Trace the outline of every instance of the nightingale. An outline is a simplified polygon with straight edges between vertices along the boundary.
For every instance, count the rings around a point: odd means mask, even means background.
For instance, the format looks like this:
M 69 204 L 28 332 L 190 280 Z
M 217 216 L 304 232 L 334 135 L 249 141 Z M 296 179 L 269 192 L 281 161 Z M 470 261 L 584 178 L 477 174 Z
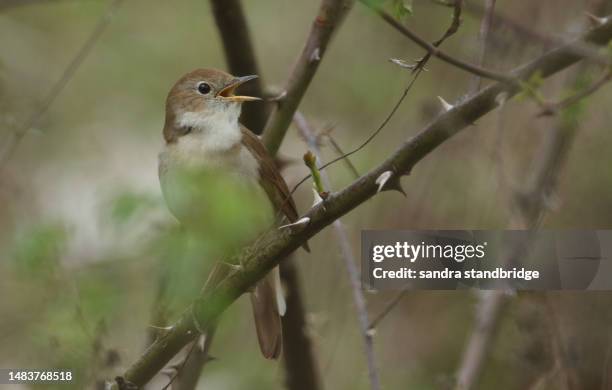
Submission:
M 256 75 L 236 77 L 217 69 L 196 69 L 181 77 L 170 90 L 166 100 L 166 112 L 163 134 L 165 143 L 159 156 L 159 174 L 162 191 L 168 207 L 174 216 L 188 229 L 198 230 L 203 235 L 229 243 L 226 249 L 237 248 L 254 239 L 265 230 L 284 217 L 292 223 L 299 216 L 289 190 L 274 161 L 258 137 L 238 122 L 242 103 L 261 99 L 256 97 L 236 95 L 236 89 L 244 83 L 257 77 Z M 279 358 L 282 348 L 282 329 L 280 316 L 284 314 L 286 307 L 277 266 L 263 279 L 257 283 L 250 295 L 260 349 L 265 358 L 274 359 Z M 214 279 L 212 271 L 207 283 Z M 235 222 L 227 224 L 227 218 Z

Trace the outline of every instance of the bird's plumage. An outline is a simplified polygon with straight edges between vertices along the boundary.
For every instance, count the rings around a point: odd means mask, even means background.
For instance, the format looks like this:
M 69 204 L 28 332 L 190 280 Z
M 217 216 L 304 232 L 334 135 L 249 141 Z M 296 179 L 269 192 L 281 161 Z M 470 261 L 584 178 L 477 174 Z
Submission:
M 217 187 L 226 185 L 226 180 L 236 184 L 227 191 L 236 192 L 246 187 L 250 203 L 246 210 L 256 212 L 243 216 L 257 221 L 269 206 L 271 216 L 262 230 L 274 222 L 274 209 L 291 222 L 297 220 L 298 212 L 289 190 L 274 161 L 258 137 L 238 122 L 240 111 L 240 101 L 252 100 L 248 97 L 234 96 L 232 90 L 246 78 L 237 78 L 227 73 L 212 69 L 198 69 L 185 75 L 173 86 L 166 100 L 166 118 L 163 133 L 166 142 L 159 159 L 159 173 L 164 195 L 171 211 L 183 223 L 215 224 L 214 220 L 207 220 L 211 204 L 210 193 Z M 284 303 L 277 266 L 255 286 L 251 299 L 260 348 L 265 358 L 279 358 L 282 347 L 282 331 L 280 315 L 284 313 Z M 201 171 L 212 177 L 204 188 L 187 194 L 181 198 L 180 194 L 186 185 L 176 178 L 182 169 Z M 268 207 L 256 201 L 260 198 L 267 198 Z M 203 82 L 207 84 L 203 94 L 199 87 Z M 210 232 L 217 230 L 217 226 L 208 226 Z M 236 246 L 245 244 L 237 241 Z

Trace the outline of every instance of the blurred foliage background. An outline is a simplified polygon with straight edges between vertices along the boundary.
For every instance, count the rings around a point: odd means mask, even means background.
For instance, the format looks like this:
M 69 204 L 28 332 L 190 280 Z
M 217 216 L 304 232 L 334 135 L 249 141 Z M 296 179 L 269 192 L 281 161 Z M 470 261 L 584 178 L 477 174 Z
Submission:
M 225 67 L 220 42 L 207 0 L 154 1 L 128 0 L 116 13 L 99 42 L 42 119 L 26 135 L 12 159 L 0 169 L 0 367 L 72 367 L 82 388 L 96 379 L 113 377 L 142 352 L 152 319 L 161 274 L 167 283 L 169 317 L 175 318 L 199 289 L 213 259 L 204 259 L 212 244 L 185 237 L 164 205 L 157 177 L 157 154 L 161 146 L 165 95 L 178 76 L 196 67 Z M 403 179 L 407 197 L 383 192 L 344 218 L 355 253 L 359 254 L 360 229 L 504 229 L 510 213 L 507 192 L 499 182 L 498 155 L 512 181 L 522 183 L 547 128 L 555 125 L 557 118 L 535 118 L 539 107 L 528 99 L 509 102 L 502 114 L 494 112 L 440 147 Z M 424 53 L 358 3 L 335 38 L 300 108 L 317 130 L 333 127 L 334 138 L 347 150 L 361 143 L 383 120 L 410 78 L 410 72 L 389 62 L 390 57 L 412 61 Z M 0 13 L 0 139 L 5 139 L 32 115 L 106 9 L 108 3 L 95 0 L 46 1 L 3 9 Z M 474 292 L 410 292 L 379 326 L 375 338 L 376 357 L 384 388 L 439 389 L 451 383 L 474 318 Z M 348 281 L 334 237 L 327 229 L 311 241 L 312 253 L 297 252 L 308 308 L 309 328 L 327 389 L 368 389 L 365 359 Z M 611 228 L 612 220 L 611 92 L 605 88 L 570 112 L 581 125 L 545 228 Z M 512 389 L 526 388 L 551 368 L 550 333 L 543 313 L 528 295 L 516 298 L 507 312 L 485 370 L 481 388 Z M 282 387 L 282 365 L 260 358 L 247 298 L 242 298 L 225 313 L 211 353 L 218 359 L 207 366 L 200 387 L 215 389 L 269 389 Z M 316 1 L 243 0 L 265 85 L 278 91 L 300 51 L 318 5 Z M 362 174 L 439 113 L 438 95 L 453 103 L 473 90 L 474 77 L 433 59 L 397 114 L 378 138 L 351 159 Z M 586 388 L 598 388 L 604 376 L 609 351 L 612 295 L 605 293 L 555 293 L 554 299 L 564 340 Z M 585 26 L 583 14 L 593 2 L 578 0 L 544 0 L 536 2 L 498 1 L 497 11 L 544 35 L 571 37 Z M 508 70 L 543 52 L 547 46 L 494 24 L 485 65 L 498 70 Z M 414 0 L 404 21 L 430 41 L 440 37 L 450 21 L 451 9 L 426 0 Z M 461 30 L 443 45 L 450 54 L 476 62 L 480 13 L 465 11 Z M 307 173 L 300 161 L 307 146 L 291 129 L 280 153 L 294 162 L 283 172 L 291 187 Z M 566 93 L 567 71 L 546 82 L 541 93 L 554 99 Z M 336 189 L 353 180 L 341 162 L 328 170 Z M 375 315 L 395 295 L 391 293 L 368 294 L 368 310 Z M 298 207 L 303 213 L 313 202 L 308 184 L 297 192 Z M 327 161 L 336 155 L 326 145 L 322 150 Z

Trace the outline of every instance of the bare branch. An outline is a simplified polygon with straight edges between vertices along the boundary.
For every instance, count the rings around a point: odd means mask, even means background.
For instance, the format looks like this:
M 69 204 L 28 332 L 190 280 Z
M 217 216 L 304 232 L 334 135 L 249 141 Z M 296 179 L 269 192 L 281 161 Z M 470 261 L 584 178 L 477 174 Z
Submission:
M 218 317 L 233 302 L 266 274 L 284 258 L 297 249 L 305 242 L 334 221 L 377 194 L 376 180 L 383 172 L 392 171 L 397 176 L 407 174 L 421 160 L 440 145 L 481 117 L 497 107 L 496 97 L 504 91 L 510 98 L 520 90 L 517 85 L 499 82 L 490 85 L 475 95 L 456 105 L 454 109 L 442 114 L 413 137 L 407 140 L 382 163 L 339 192 L 331 193 L 326 201 L 311 209 L 305 216 L 310 222 L 298 229 L 271 229 L 252 245 L 246 248 L 227 262 L 243 266 L 229 275 L 212 291 L 206 292 L 195 301 L 190 310 L 184 313 L 172 329 L 155 342 L 140 358 L 127 369 L 122 379 L 141 386 L 147 382 L 181 349 L 198 335 L 196 324 L 204 328 Z M 547 78 L 577 62 L 581 58 L 565 46 L 551 51 L 512 72 L 512 77 L 526 80 L 536 72 Z M 612 37 L 612 17 L 608 22 L 589 31 L 582 39 L 595 44 L 606 44 Z
M 497 290 L 491 291 L 480 291 L 481 297 L 477 310 L 475 324 L 462 359 L 462 364 L 457 379 L 455 390 L 467 390 L 473 388 L 476 378 L 478 378 L 484 361 L 492 345 L 492 341 L 498 326 L 500 315 L 507 301 L 507 297 L 504 291 Z
M 61 76 L 45 97 L 37 111 L 29 118 L 26 121 L 21 128 L 14 132 L 10 132 L 0 152 L 0 166 L 4 165 L 11 157 L 15 151 L 19 143 L 31 128 L 37 125 L 40 120 L 44 115 L 75 74 L 84 61 L 88 56 L 111 21 L 114 14 L 125 0 L 112 0 L 107 9 L 97 23 L 94 29 L 68 65 Z
M 450 25 L 442 36 L 442 37 L 432 43 L 433 47 L 437 48 L 447 39 L 453 35 L 457 32 L 461 24 L 461 16 L 463 5 L 463 0 L 455 0 L 453 6 L 453 15 L 452 20 Z M 420 59 L 417 63 L 413 70 L 415 72 L 420 69 L 423 68 L 430 58 L 433 53 L 429 51 L 422 59 Z
M 532 164 L 531 175 L 525 184 L 525 190 L 515 195 L 518 199 L 519 207 L 513 215 L 510 223 L 512 228 L 533 229 L 538 227 L 544 214 L 547 210 L 546 199 L 555 187 L 555 179 L 562 167 L 577 129 L 578 123 L 560 121 L 559 128 L 554 128 L 549 132 L 536 161 Z M 474 388 L 479 378 L 487 356 L 492 346 L 494 335 L 508 299 L 503 291 L 491 291 L 484 294 L 480 303 L 476 318 L 476 323 L 465 350 L 458 372 L 455 390 L 466 390 Z M 566 379 L 571 382 L 571 376 L 563 365 L 565 361 L 559 361 L 561 371 L 566 375 Z M 570 44 L 567 48 L 572 55 L 576 55 L 573 49 L 577 44 Z M 510 256 L 518 256 L 515 248 L 509 248 Z M 585 71 L 585 62 L 577 73 Z M 553 340 L 553 345 L 557 346 L 559 340 Z
M 434 45 L 428 42 L 396 20 L 396 19 L 381 8 L 375 6 L 364 0 L 360 0 L 380 16 L 390 25 L 395 29 L 410 39 L 429 53 L 427 54 L 437 57 L 446 62 L 458 68 L 479 76 L 501 82 L 510 83 L 515 83 L 515 79 L 506 74 L 499 73 L 465 62 L 449 55 L 442 51 Z
M 489 32 L 491 28 L 495 9 L 496 0 L 484 0 L 485 4 L 485 8 L 481 23 L 479 34 L 480 54 L 479 52 L 478 64 L 480 67 L 484 67 L 487 48 Z M 475 79 L 475 89 L 476 91 L 480 89 L 482 82 L 482 77 L 478 75 Z
M 408 290 L 402 290 L 392 299 L 386 305 L 379 314 L 375 316 L 368 326 L 369 329 L 375 329 L 380 322 L 393 310 L 406 294 Z
M 588 87 L 581 91 L 567 98 L 555 103 L 548 104 L 544 109 L 539 115 L 540 116 L 553 115 L 560 111 L 580 102 L 587 97 L 595 93 L 602 87 L 612 79 L 612 71 L 608 68 L 599 79 Z
M 342 255 L 349 278 L 351 286 L 354 304 L 356 309 L 362 336 L 364 340 L 364 346 L 371 390 L 380 390 L 380 383 L 376 367 L 373 346 L 372 334 L 369 327 L 369 322 L 365 298 L 361 289 L 360 274 L 356 267 L 356 261 L 345 229 L 340 219 L 336 219 L 332 225 L 341 249 Z M 306 139 L 309 147 L 314 153 L 319 161 L 321 161 L 320 151 L 317 142 L 315 133 L 312 130 L 305 117 L 301 113 L 296 112 L 294 119 L 296 126 L 304 139 Z M 331 183 L 325 170 L 321 174 L 321 178 L 327 191 L 331 191 Z
M 231 73 L 239 76 L 256 74 L 261 77 L 248 83 L 241 87 L 245 94 L 251 96 L 264 97 L 263 83 L 257 64 L 255 53 L 250 36 L 247 21 L 244 14 L 240 0 L 211 0 L 212 9 L 216 24 L 221 36 L 226 60 Z M 267 114 L 262 101 L 244 105 L 242 110 L 241 121 L 244 125 L 256 134 L 261 134 L 265 126 Z
M 287 390 L 322 390 L 321 379 L 312 341 L 308 333 L 306 317 L 306 310 L 301 291 L 298 269 L 294 258 L 287 258 L 280 264 L 281 276 L 286 286 L 286 296 L 287 310 L 282 321 L 283 341 L 283 362 L 285 366 Z
M 283 89 L 282 96 L 268 121 L 263 137 L 264 142 L 269 152 L 273 155 L 277 152 L 296 111 L 322 60 L 333 34 L 341 23 L 353 4 L 353 0 L 322 0 L 320 8 L 314 21 L 308 38 L 302 52 Z
M 507 29 L 510 32 L 522 38 L 527 39 L 523 42 L 534 43 L 542 43 L 546 49 L 557 46 L 568 45 L 567 39 L 559 38 L 555 36 L 541 33 L 526 26 L 519 21 L 509 17 L 501 13 L 495 13 L 494 18 L 496 26 Z M 569 48 L 573 53 L 589 61 L 597 63 L 601 65 L 608 66 L 612 65 L 612 62 L 609 57 L 599 51 L 597 47 L 587 42 L 582 42 L 574 41 Z M 473 1 L 470 1 L 465 4 L 466 11 L 481 15 L 487 12 L 485 8 Z

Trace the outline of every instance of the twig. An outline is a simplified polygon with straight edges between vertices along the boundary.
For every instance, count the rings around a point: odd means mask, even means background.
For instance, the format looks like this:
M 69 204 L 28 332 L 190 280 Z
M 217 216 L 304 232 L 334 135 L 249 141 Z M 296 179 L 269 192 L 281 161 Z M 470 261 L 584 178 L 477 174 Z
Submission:
M 285 374 L 286 388 L 292 390 L 322 390 L 322 382 L 312 341 L 307 329 L 306 310 L 302 294 L 298 269 L 294 258 L 286 258 L 280 265 L 281 277 L 285 285 L 287 309 L 282 321 L 283 340 L 283 363 L 285 367 Z
M 385 21 L 395 29 L 410 39 L 422 48 L 428 52 L 428 54 L 439 58 L 444 61 L 456 67 L 472 74 L 497 81 L 511 84 L 515 84 L 515 79 L 508 75 L 496 72 L 465 62 L 445 53 L 435 46 L 431 44 L 403 25 L 392 16 L 382 9 L 365 0 L 360 0 L 380 16 Z
M 485 4 L 485 10 L 483 15 L 479 32 L 479 39 L 480 49 L 478 61 L 478 65 L 483 68 L 485 62 L 488 40 L 488 36 L 492 26 L 493 18 L 495 11 L 496 0 L 484 0 Z M 481 86 L 482 82 L 482 76 L 476 76 L 475 81 L 475 91 L 479 90 Z
M 333 136 L 329 133 L 327 136 L 330 144 L 337 154 L 341 156 L 345 156 L 345 153 Z M 343 160 L 347 166 L 350 172 L 353 174 L 354 178 L 358 178 L 360 175 L 357 169 L 352 162 L 348 157 L 344 158 L 343 159 Z
M 235 75 L 250 75 L 254 74 L 261 76 L 241 87 L 245 95 L 263 97 L 263 81 L 258 68 L 255 54 L 249 32 L 248 24 L 243 11 L 240 0 L 211 0 L 213 15 L 223 43 L 225 58 L 231 73 Z M 243 106 L 241 120 L 244 125 L 256 134 L 261 134 L 265 126 L 267 114 L 263 103 L 248 104 Z
M 533 163 L 532 174 L 525 184 L 525 189 L 517 195 L 520 206 L 513 215 L 510 223 L 512 228 L 529 229 L 537 229 L 547 209 L 545 199 L 555 186 L 555 180 L 565 160 L 576 130 L 577 122 L 561 123 L 562 129 L 552 129 L 541 148 L 542 152 L 538 154 L 539 159 Z M 490 349 L 495 331 L 507 299 L 503 291 L 491 291 L 484 295 L 477 315 L 476 324 L 471 335 L 458 370 L 456 390 L 466 390 L 471 389 L 476 385 Z M 568 48 L 570 54 L 575 56 L 571 48 L 575 45 L 570 44 Z M 519 255 L 510 253 L 510 258 Z M 510 248 L 511 253 L 518 248 Z M 585 71 L 583 62 L 583 66 L 580 71 Z M 561 372 L 566 368 L 561 367 Z
M 380 390 L 380 383 L 376 367 L 373 347 L 372 332 L 370 332 L 368 315 L 365 298 L 361 289 L 360 275 L 355 265 L 356 263 L 346 230 L 340 219 L 336 219 L 332 225 L 341 249 L 342 255 L 349 278 L 352 290 L 353 299 L 359 322 L 361 333 L 364 340 L 364 347 L 367 363 L 370 386 L 372 390 Z M 319 161 L 321 160 L 320 152 L 315 134 L 308 123 L 305 117 L 297 111 L 294 116 L 294 122 L 298 130 L 307 142 L 309 147 L 313 152 Z M 324 170 L 321 174 L 321 179 L 327 191 L 331 191 L 331 182 L 327 173 Z
M 329 195 L 324 205 L 320 204 L 305 214 L 310 222 L 299 229 L 271 229 L 262 236 L 256 244 L 246 248 L 225 262 L 243 265 L 240 269 L 229 275 L 213 290 L 196 299 L 189 311 L 181 316 L 173 328 L 159 339 L 135 362 L 127 368 L 124 378 L 141 387 L 153 377 L 173 356 L 198 335 L 196 323 L 202 328 L 213 322 L 233 302 L 266 274 L 283 259 L 324 228 L 378 193 L 377 178 L 384 172 L 391 171 L 397 176 L 406 174 L 420 161 L 444 142 L 496 107 L 496 97 L 504 91 L 510 97 L 519 91 L 517 86 L 499 82 L 485 87 L 482 91 L 458 104 L 453 109 L 442 114 L 414 136 L 403 143 L 383 162 L 342 190 Z M 512 72 L 513 76 L 526 81 L 536 70 L 545 78 L 564 69 L 577 62 L 581 58 L 565 46 L 551 51 Z M 612 37 L 612 17 L 608 22 L 589 31 L 582 39 L 595 44 L 606 44 Z
M 368 326 L 369 329 L 375 329 L 380 322 L 391 312 L 402 299 L 404 297 L 408 290 L 402 290 L 392 299 L 386 305 L 381 312 L 377 315 L 373 319 Z
M 496 25 L 499 29 L 505 28 L 514 34 L 522 38 L 526 38 L 524 42 L 529 43 L 539 42 L 544 45 L 547 49 L 558 46 L 567 45 L 568 41 L 562 38 L 557 38 L 556 36 L 543 34 L 524 25 L 520 22 L 501 13 L 495 13 L 495 20 Z M 600 52 L 597 47 L 587 42 L 580 42 L 574 41 L 568 48 L 572 53 L 589 61 L 597 63 L 604 66 L 611 66 L 612 64 L 610 57 Z M 465 4 L 466 11 L 481 15 L 486 12 L 485 8 L 473 1 L 470 1 Z
M 0 166 L 4 165 L 11 157 L 15 151 L 19 143 L 31 128 L 37 125 L 40 120 L 47 111 L 75 74 L 81 65 L 91 52 L 93 48 L 110 22 L 114 14 L 125 0 L 112 0 L 101 18 L 100 18 L 92 32 L 65 69 L 61 76 L 45 97 L 37 111 L 17 130 L 9 133 L 8 138 L 0 151 Z
M 347 153 L 343 154 L 320 166 L 318 169 L 322 171 L 339 161 L 344 160 L 357 153 L 367 146 L 387 125 L 395 114 L 405 99 L 424 68 L 420 68 L 413 76 L 410 82 L 388 114 L 374 132 L 369 135 L 361 144 Z M 297 183 L 294 186 L 291 191 L 291 195 L 298 189 L 300 185 L 307 181 L 311 177 L 310 173 Z
M 479 376 L 483 363 L 492 345 L 492 341 L 498 326 L 500 315 L 507 301 L 506 293 L 499 290 L 485 290 L 480 292 L 481 298 L 477 310 L 475 324 L 466 348 L 463 355 L 461 367 L 458 374 L 455 390 L 467 390 L 473 388 L 476 380 Z
M 452 20 L 450 25 L 442 36 L 431 44 L 433 47 L 437 48 L 447 39 L 453 35 L 457 32 L 461 24 L 461 16 L 463 4 L 463 0 L 455 0 L 453 6 L 453 15 Z M 424 67 L 425 63 L 429 61 L 430 58 L 433 53 L 429 51 L 422 59 L 420 59 L 417 63 L 413 70 L 415 72 Z
M 585 89 L 561 101 L 554 103 L 546 104 L 544 109 L 537 116 L 544 116 L 553 115 L 560 111 L 580 102 L 580 101 L 596 92 L 607 83 L 612 79 L 612 70 L 607 69 L 601 77 L 595 82 Z
M 295 113 L 322 60 L 334 32 L 339 26 L 352 6 L 353 0 L 322 0 L 318 13 L 314 21 L 308 38 L 300 56 L 283 89 L 282 97 L 278 102 L 269 119 L 263 135 L 263 140 L 269 152 L 274 155 L 278 150 Z

